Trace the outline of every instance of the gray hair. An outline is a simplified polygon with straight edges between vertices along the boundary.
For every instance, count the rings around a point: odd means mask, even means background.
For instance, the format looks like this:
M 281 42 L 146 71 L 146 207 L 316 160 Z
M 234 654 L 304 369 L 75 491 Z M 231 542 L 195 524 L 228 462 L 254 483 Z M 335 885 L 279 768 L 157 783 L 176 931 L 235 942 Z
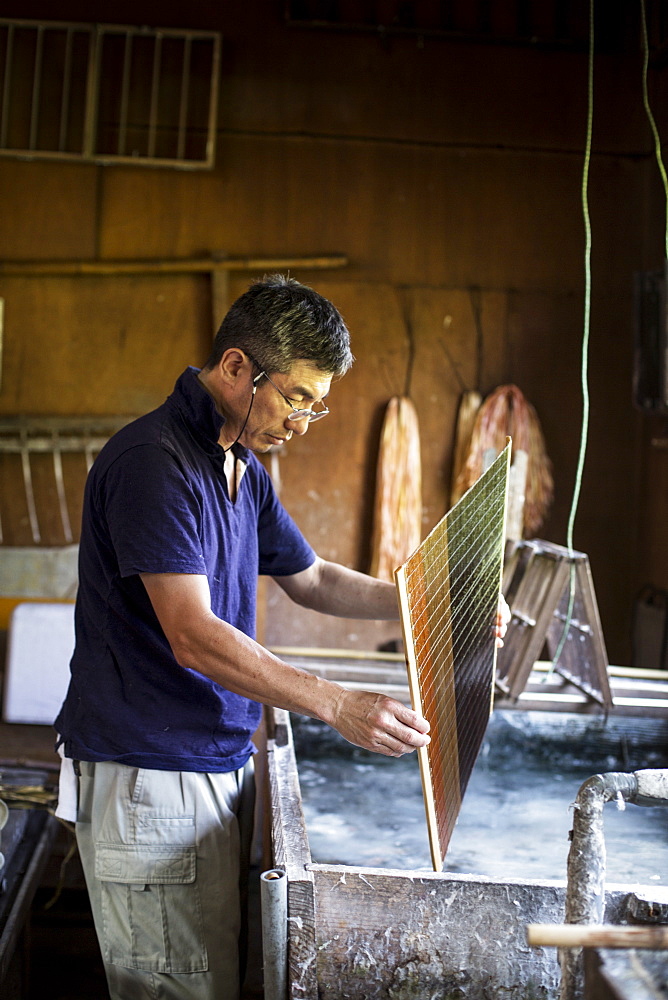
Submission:
M 343 375 L 350 367 L 353 361 L 346 324 L 333 304 L 309 287 L 281 274 L 275 274 L 254 282 L 247 291 L 233 303 L 223 320 L 215 338 L 212 350 L 205 367 L 210 370 L 218 364 L 226 350 L 234 347 L 243 350 L 267 372 L 287 373 L 297 359 L 309 361 L 318 369 L 334 376 Z

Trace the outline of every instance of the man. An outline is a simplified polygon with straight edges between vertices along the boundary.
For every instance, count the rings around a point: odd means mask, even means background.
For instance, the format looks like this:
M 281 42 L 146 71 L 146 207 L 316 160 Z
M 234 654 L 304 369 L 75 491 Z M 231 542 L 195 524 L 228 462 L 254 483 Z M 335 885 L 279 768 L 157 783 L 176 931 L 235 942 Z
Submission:
M 297 281 L 277 276 L 253 284 L 226 315 L 204 370 L 186 369 L 165 404 L 117 433 L 98 456 L 86 485 L 80 552 L 80 577 L 76 608 L 76 640 L 69 691 L 55 725 L 64 758 L 63 789 L 71 760 L 78 775 L 77 839 L 112 998 L 231 999 L 238 997 L 239 878 L 252 737 L 264 703 L 324 720 L 354 744 L 392 757 L 428 744 L 428 722 L 399 702 L 372 692 L 350 691 L 287 664 L 253 641 L 257 574 L 271 575 L 295 603 L 332 615 L 373 619 L 398 619 L 394 586 L 318 558 L 277 499 L 266 471 L 254 456 L 307 432 L 309 424 L 329 413 L 325 403 L 332 379 L 345 373 L 352 362 L 347 327 L 332 304 Z

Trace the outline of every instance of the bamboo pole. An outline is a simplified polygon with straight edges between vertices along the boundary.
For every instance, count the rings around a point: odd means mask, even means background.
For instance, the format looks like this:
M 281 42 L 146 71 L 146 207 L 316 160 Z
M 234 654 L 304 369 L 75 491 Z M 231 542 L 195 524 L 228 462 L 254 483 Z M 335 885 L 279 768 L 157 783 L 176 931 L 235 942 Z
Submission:
M 628 948 L 640 948 L 656 950 L 668 949 L 668 926 L 648 925 L 604 925 L 566 924 L 560 925 L 538 924 L 528 924 L 527 929 L 527 941 L 529 945 L 539 947 L 577 948 L 584 947 L 595 947 L 619 949 Z
M 327 269 L 347 266 L 348 260 L 344 255 L 333 255 L 302 257 L 235 257 L 217 258 L 213 257 L 149 260 L 90 260 L 10 261 L 0 262 L 0 276 L 96 275 L 146 274 L 157 273 L 207 273 L 223 271 L 259 271 L 278 268 Z

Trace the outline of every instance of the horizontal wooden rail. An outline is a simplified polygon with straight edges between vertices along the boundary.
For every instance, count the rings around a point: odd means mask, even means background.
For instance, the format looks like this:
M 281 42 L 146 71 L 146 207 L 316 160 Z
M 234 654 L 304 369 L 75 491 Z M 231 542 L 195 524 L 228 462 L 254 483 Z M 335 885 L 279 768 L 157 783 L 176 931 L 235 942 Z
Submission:
M 410 701 L 404 654 L 400 653 L 346 649 L 270 646 L 274 654 L 326 679 L 339 683 L 344 687 L 369 689 L 388 694 L 406 703 Z M 610 716 L 623 717 L 668 718 L 668 671 L 654 670 L 610 665 L 608 669 L 614 698 Z M 601 707 L 555 672 L 550 673 L 551 663 L 540 661 L 535 664 L 526 689 L 515 701 L 496 696 L 493 708 L 501 710 L 546 711 L 582 714 L 601 713 Z
M 300 257 L 210 257 L 154 260 L 90 260 L 10 261 L 0 262 L 0 276 L 96 275 L 103 276 L 127 274 L 198 273 L 241 271 L 259 271 L 278 268 L 327 269 L 347 266 L 348 260 L 344 255 L 335 255 Z
M 272 646 L 271 651 L 278 656 L 288 658 L 301 658 L 321 660 L 339 660 L 343 661 L 352 660 L 375 662 L 399 662 L 405 665 L 405 658 L 403 653 L 384 652 L 349 649 L 323 648 L 280 646 Z

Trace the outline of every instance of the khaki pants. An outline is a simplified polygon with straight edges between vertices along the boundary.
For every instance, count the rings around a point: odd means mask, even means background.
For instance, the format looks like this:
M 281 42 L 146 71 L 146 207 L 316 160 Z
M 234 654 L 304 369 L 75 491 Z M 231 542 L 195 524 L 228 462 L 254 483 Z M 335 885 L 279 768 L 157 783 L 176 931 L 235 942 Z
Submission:
M 239 954 L 252 824 L 254 789 L 251 760 L 244 770 L 226 773 L 167 772 L 131 767 L 113 762 L 80 764 L 77 840 L 112 1000 L 237 1000 L 239 993 Z

